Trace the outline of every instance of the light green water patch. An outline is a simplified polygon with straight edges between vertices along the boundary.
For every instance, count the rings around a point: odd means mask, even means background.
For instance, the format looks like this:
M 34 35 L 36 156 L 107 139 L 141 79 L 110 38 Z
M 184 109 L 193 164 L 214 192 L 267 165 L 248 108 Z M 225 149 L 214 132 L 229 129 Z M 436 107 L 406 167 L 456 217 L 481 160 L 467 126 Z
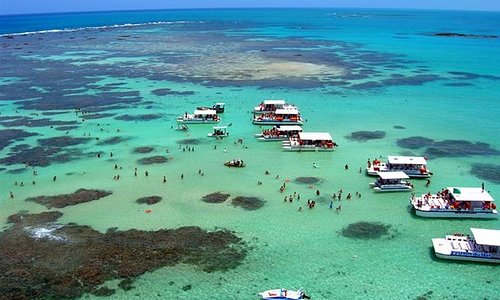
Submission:
M 139 67 L 148 65 L 150 60 L 154 57 L 141 56 L 135 57 L 120 57 L 114 56 L 112 57 L 102 58 L 98 57 L 88 60 L 74 62 L 70 63 L 77 66 L 93 64 L 103 65 L 124 64 L 129 64 L 133 63 L 133 67 Z

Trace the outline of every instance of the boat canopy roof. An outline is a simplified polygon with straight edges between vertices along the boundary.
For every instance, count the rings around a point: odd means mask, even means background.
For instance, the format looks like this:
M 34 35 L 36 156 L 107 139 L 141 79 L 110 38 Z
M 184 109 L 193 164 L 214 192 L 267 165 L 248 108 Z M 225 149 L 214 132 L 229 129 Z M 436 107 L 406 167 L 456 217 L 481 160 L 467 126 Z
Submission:
M 284 105 L 286 103 L 285 100 L 264 100 L 263 103 L 265 105 Z
M 215 104 L 215 105 L 219 106 L 223 106 L 226 104 L 223 102 L 218 102 L 216 103 Z
M 276 126 L 276 129 L 279 131 L 302 131 L 302 127 L 298 125 L 279 125 L 281 126 Z
M 332 141 L 332 137 L 331 137 L 330 133 L 326 132 L 299 132 L 299 139 L 302 140 L 315 140 L 328 141 Z
M 213 115 L 217 114 L 215 110 L 210 109 L 202 110 L 198 110 L 198 109 L 194 111 L 194 114 L 197 115 Z
M 275 114 L 280 115 L 298 115 L 299 113 L 298 109 L 286 108 L 288 109 L 277 109 L 275 110 Z
M 393 172 L 379 172 L 377 173 L 381 179 L 387 180 L 394 179 L 408 179 L 409 177 L 407 174 L 401 171 L 397 171 Z
M 427 163 L 425 158 L 424 157 L 404 156 L 388 156 L 388 163 L 393 164 L 407 164 L 422 165 L 426 165 Z
M 488 229 L 475 228 L 471 228 L 472 233 L 477 244 L 483 245 L 500 246 L 500 230 Z
M 457 201 L 477 201 L 475 202 L 484 201 L 494 201 L 493 197 L 486 191 L 479 187 L 478 188 L 474 187 L 447 187 L 447 189 Z
M 228 126 L 213 126 L 213 129 L 216 130 L 224 130 L 228 128 Z

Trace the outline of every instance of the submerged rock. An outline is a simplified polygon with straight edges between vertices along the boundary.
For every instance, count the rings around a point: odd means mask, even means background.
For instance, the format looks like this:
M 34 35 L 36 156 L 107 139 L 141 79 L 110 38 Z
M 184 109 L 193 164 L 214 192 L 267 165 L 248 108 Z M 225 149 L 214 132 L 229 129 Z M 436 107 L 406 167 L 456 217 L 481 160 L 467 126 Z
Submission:
M 196 145 L 204 143 L 206 143 L 207 140 L 206 139 L 198 138 L 192 138 L 190 139 L 186 139 L 178 140 L 177 143 L 183 145 Z
M 229 198 L 230 194 L 227 194 L 219 192 L 217 192 L 203 196 L 201 200 L 208 203 L 221 203 L 225 201 Z
M 298 177 L 294 180 L 296 183 L 307 184 L 312 184 L 319 183 L 321 181 L 320 178 L 314 177 Z
M 138 160 L 137 162 L 142 165 L 158 164 L 165 163 L 168 161 L 168 158 L 164 156 L 153 156 L 149 157 L 146 157 Z
M 256 197 L 239 196 L 234 198 L 233 198 L 231 203 L 236 207 L 240 207 L 244 209 L 244 210 L 248 210 L 250 211 L 259 209 L 263 207 L 265 202 L 260 198 Z
M 162 197 L 158 196 L 146 196 L 148 197 L 143 197 L 136 200 L 137 203 L 142 204 L 152 205 L 157 203 L 161 201 L 162 199 Z
M 102 198 L 112 194 L 110 191 L 96 190 L 83 189 L 79 189 L 71 194 L 66 194 L 51 196 L 42 196 L 27 198 L 26 201 L 32 201 L 42 205 L 44 205 L 48 208 L 61 208 L 72 205 L 88 202 Z
M 481 179 L 489 181 L 495 183 L 500 184 L 500 165 L 484 164 L 476 163 L 478 164 L 473 164 L 470 172 L 475 176 Z
M 426 149 L 425 154 L 430 157 L 459 157 L 475 155 L 491 156 L 492 155 L 499 155 L 500 151 L 497 150 L 491 147 L 489 144 L 480 142 L 473 143 L 468 141 L 462 140 L 443 140 L 443 141 L 432 143 L 434 144 Z
M 385 131 L 355 131 L 357 132 L 352 132 L 350 136 L 346 136 L 346 138 L 357 141 L 362 142 L 363 142 L 374 139 L 383 139 L 386 135 Z
M 180 263 L 195 265 L 205 272 L 222 271 L 233 269 L 242 264 L 246 254 L 245 246 L 241 239 L 230 232 L 223 230 L 208 232 L 198 227 L 184 227 L 176 229 L 149 231 L 136 230 L 99 232 L 90 227 L 74 224 L 63 225 L 53 223 L 63 214 L 57 211 L 38 214 L 18 214 L 8 217 L 12 227 L 3 231 L 0 235 L 0 299 L 74 299 L 82 297 L 86 292 L 104 296 L 113 294 L 114 290 L 101 287 L 106 281 L 122 279 L 119 287 L 125 290 L 133 288 L 133 280 L 141 274 L 167 266 L 174 266 Z M 64 236 L 67 240 L 56 240 L 44 237 L 34 238 L 24 229 L 29 226 L 39 228 L 54 227 L 51 233 L 56 236 Z
M 353 223 L 342 229 L 341 234 L 345 237 L 355 239 L 364 239 L 362 240 L 376 239 L 380 238 L 384 235 L 388 235 L 390 230 L 391 226 L 376 222 L 356 222 L 358 223 Z
M 427 138 L 419 136 L 414 136 L 416 137 L 411 137 L 400 139 L 398 139 L 397 144 L 400 147 L 408 149 L 419 149 L 423 147 L 427 147 L 433 145 L 434 141 L 434 140 Z
M 137 147 L 132 151 L 135 153 L 143 153 L 141 154 L 149 153 L 155 150 L 154 149 L 153 147 L 149 147 L 143 146 L 145 147 Z

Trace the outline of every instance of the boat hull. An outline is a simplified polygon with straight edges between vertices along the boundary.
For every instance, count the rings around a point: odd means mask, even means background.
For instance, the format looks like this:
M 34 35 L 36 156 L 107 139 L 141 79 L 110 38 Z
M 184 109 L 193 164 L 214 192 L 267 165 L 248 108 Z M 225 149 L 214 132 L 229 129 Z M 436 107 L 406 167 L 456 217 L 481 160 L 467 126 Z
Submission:
M 384 186 L 380 187 L 381 186 L 376 186 L 372 189 L 376 192 L 407 192 L 412 190 L 412 188 L 407 186 L 396 186 L 398 187 L 392 186 L 388 187 Z
M 258 125 L 303 125 L 303 121 L 299 120 L 295 121 L 287 121 L 269 120 L 253 120 L 253 124 Z
M 498 214 L 496 210 L 485 212 L 476 211 L 472 211 L 442 210 L 422 210 L 413 206 L 416 215 L 421 217 L 434 218 L 461 218 L 484 219 L 494 219 L 498 218 Z
M 462 250 L 454 251 L 451 247 L 450 242 L 445 239 L 441 238 L 434 238 L 432 240 L 435 256 L 441 259 L 464 261 L 478 262 L 487 263 L 492 263 L 496 264 L 500 263 L 500 256 L 486 252 L 480 251 L 466 251 Z
M 220 120 L 193 120 L 177 119 L 178 124 L 179 123 L 186 124 L 216 124 L 220 122 Z
M 283 146 L 283 150 L 285 151 L 294 152 L 331 152 L 335 150 L 334 148 L 330 148 L 312 147 L 297 147 L 287 146 Z
M 391 170 L 384 167 L 384 168 L 375 169 L 373 168 L 367 168 L 366 171 L 367 175 L 372 176 L 378 176 L 378 173 L 381 172 L 402 171 L 407 175 L 412 178 L 427 178 L 431 177 L 431 173 L 424 173 L 416 172 L 412 170 Z

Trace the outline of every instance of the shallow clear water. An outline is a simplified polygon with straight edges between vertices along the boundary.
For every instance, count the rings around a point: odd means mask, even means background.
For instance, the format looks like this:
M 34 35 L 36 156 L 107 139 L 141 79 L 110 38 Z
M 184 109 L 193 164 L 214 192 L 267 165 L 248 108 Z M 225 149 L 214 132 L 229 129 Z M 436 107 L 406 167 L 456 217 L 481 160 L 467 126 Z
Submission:
M 365 166 L 367 158 L 409 153 L 429 156 L 429 169 L 435 172 L 429 189 L 422 180 L 413 180 L 418 194 L 448 186 L 480 186 L 483 181 L 494 198 L 500 195 L 498 168 L 500 106 L 498 100 L 500 76 L 499 13 L 494 13 L 312 9 L 308 10 L 226 10 L 158 12 L 148 19 L 148 12 L 135 12 L 140 22 L 167 21 L 162 24 L 9 37 L 2 37 L 1 117 L 20 117 L 75 122 L 76 129 L 68 130 L 69 137 L 92 137 L 91 141 L 73 147 L 82 150 L 69 161 L 35 168 L 37 176 L 22 164 L 3 164 L 1 173 L 0 224 L 7 228 L 6 217 L 23 209 L 34 213 L 48 210 L 39 204 L 24 201 L 27 197 L 70 193 L 81 187 L 109 190 L 114 194 L 100 200 L 59 209 L 64 214 L 59 222 L 87 225 L 104 232 L 109 228 L 154 230 L 194 225 L 207 229 L 228 228 L 244 239 L 250 249 L 244 264 L 227 272 L 206 273 L 190 265 L 179 265 L 144 274 L 134 282 L 135 289 L 127 292 L 120 290 L 109 298 L 252 299 L 260 291 L 272 288 L 305 288 L 314 299 L 399 299 L 403 298 L 448 299 L 497 299 L 498 271 L 496 266 L 447 262 L 433 258 L 430 239 L 454 232 L 468 233 L 469 227 L 500 228 L 498 220 L 433 220 L 417 218 L 407 211 L 409 193 L 374 194 L 367 186 L 373 179 L 357 171 Z M 305 120 L 305 131 L 329 131 L 340 146 L 334 153 L 288 153 L 281 150 L 279 143 L 258 142 L 253 136 L 260 128 L 251 124 L 251 109 L 267 98 L 284 99 L 299 106 Z M 175 117 L 200 106 L 221 101 L 227 103 L 221 124 L 229 124 L 230 137 L 218 142 L 207 137 L 212 125 L 191 125 L 188 132 L 175 131 Z M 422 149 L 405 149 L 398 146 L 398 139 L 421 136 L 437 141 L 462 140 L 489 144 L 487 155 L 430 156 Z M 339 233 L 348 225 L 359 221 L 380 222 L 390 226 L 390 234 L 374 240 L 350 240 Z M 206 204 L 199 199 L 218 190 L 236 196 L 256 196 L 265 200 L 265 207 L 251 212 L 232 206 L 229 200 L 221 204 Z M 2 158 L 10 155 L 17 144 L 37 145 L 39 139 L 65 135 L 66 131 L 49 127 L 11 126 L 2 118 L 0 129 L 15 128 L 40 134 L 13 141 L 0 152 Z M 496 181 L 481 179 L 470 173 L 473 163 L 497 165 Z M 21 31 L 120 24 L 117 20 L 126 15 L 102 15 L 106 22 L 26 29 Z M 385 131 L 385 138 L 361 142 L 347 138 L 354 131 Z M 83 121 L 65 101 L 79 103 L 88 111 L 111 115 Z M 140 166 L 137 159 L 158 154 L 173 158 L 164 164 Z M 340 213 L 329 208 L 330 196 L 342 188 L 344 192 Z M 136 198 L 160 194 L 164 200 L 152 206 L 137 205 Z M 246 160 L 248 167 L 240 169 L 225 168 L 222 162 L 237 157 Z M 305 175 L 322 179 L 314 185 L 294 183 L 294 179 Z M 200 139 L 192 151 L 184 151 L 178 141 L 185 139 Z M 473 37 L 438 37 L 431 34 L 449 31 L 477 35 Z M 141 116 L 150 114 L 160 116 L 149 120 L 119 120 L 120 115 Z M 133 154 L 134 147 L 154 146 L 151 154 Z M 92 106 L 74 97 L 97 96 L 98 102 Z M 287 204 L 282 198 L 297 191 L 302 198 Z M 100 146 L 100 142 L 116 136 L 123 138 L 119 143 Z M 168 87 L 174 94 L 159 96 L 152 91 Z M 307 210 L 307 199 L 317 200 L 317 207 Z M 345 200 L 345 194 L 358 192 L 363 196 Z M 56 111 L 62 114 L 42 116 L 45 111 Z M 43 100 L 22 102 L 44 94 Z M 1 28 L 3 33 L 18 32 L 9 28 Z M 286 181 L 285 193 L 278 189 Z M 181 289 L 191 283 L 190 291 Z M 45 107 L 49 100 L 58 102 Z M 495 34 L 497 38 L 480 37 Z M 138 176 L 132 174 L 137 166 Z

